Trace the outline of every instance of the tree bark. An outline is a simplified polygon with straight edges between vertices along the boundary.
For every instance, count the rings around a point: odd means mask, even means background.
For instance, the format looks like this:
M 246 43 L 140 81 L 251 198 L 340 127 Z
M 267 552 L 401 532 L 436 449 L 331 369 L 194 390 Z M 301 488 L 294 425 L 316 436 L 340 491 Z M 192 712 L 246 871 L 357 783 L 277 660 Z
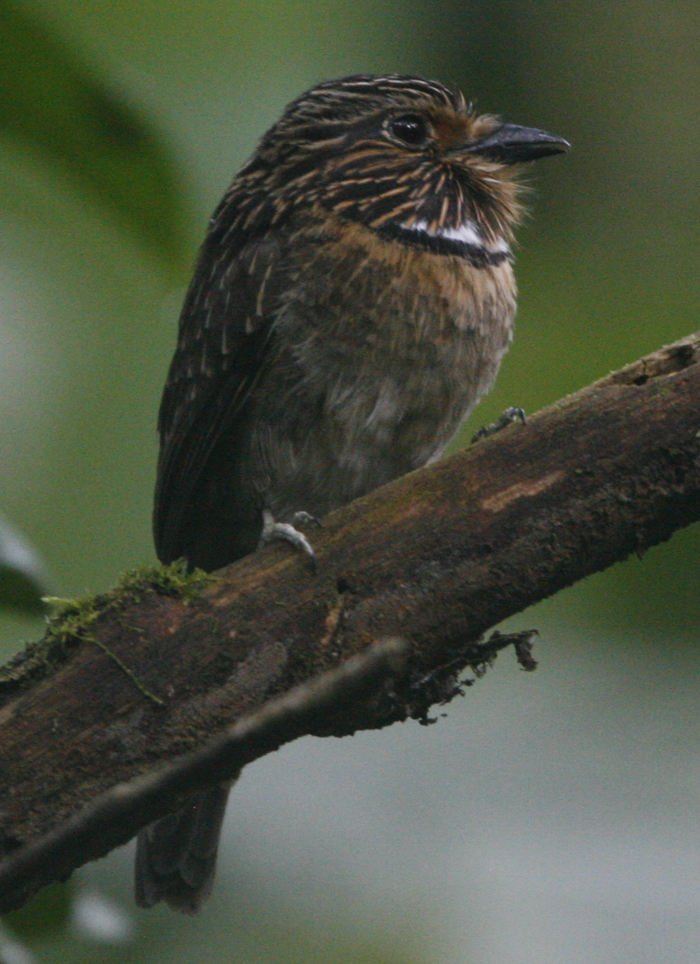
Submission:
M 273 545 L 220 571 L 198 592 L 179 593 L 165 575 L 142 575 L 54 623 L 48 639 L 13 661 L 0 678 L 0 912 L 18 907 L 41 886 L 128 840 L 139 828 L 178 806 L 192 790 L 232 775 L 246 763 L 305 733 L 342 734 L 426 714 L 431 704 L 452 698 L 459 669 L 484 665 L 502 643 L 481 644 L 482 635 L 499 622 L 580 579 L 668 538 L 675 530 L 700 518 L 700 333 L 634 363 L 540 413 L 429 468 L 411 474 L 330 515 L 311 535 L 318 558 L 317 573 L 286 545 Z

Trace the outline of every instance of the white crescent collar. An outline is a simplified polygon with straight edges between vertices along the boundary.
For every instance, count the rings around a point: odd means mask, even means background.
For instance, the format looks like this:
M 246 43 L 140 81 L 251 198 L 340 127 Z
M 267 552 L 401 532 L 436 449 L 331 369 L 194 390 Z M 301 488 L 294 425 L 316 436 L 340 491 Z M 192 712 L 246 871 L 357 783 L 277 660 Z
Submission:
M 433 230 L 425 220 L 419 220 L 411 223 L 402 225 L 403 229 L 409 230 L 435 238 L 440 238 L 459 242 L 481 250 L 487 254 L 495 254 L 499 253 L 510 254 L 510 248 L 506 240 L 501 237 L 492 243 L 486 244 L 478 227 L 474 222 L 466 221 L 460 226 L 456 228 L 449 227 Z

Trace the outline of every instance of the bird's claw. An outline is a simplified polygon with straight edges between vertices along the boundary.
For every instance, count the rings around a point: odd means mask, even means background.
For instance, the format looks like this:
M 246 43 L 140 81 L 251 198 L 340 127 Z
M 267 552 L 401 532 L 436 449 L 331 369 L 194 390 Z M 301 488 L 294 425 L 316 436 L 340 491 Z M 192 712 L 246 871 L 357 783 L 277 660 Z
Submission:
M 263 513 L 263 526 L 260 538 L 260 547 L 278 539 L 288 542 L 295 548 L 303 553 L 310 561 L 313 571 L 316 572 L 317 566 L 316 556 L 313 548 L 307 537 L 290 523 L 276 522 L 270 512 L 266 510 Z M 309 513 L 296 513 L 293 520 L 298 523 L 311 520 L 318 522 Z M 299 520 L 299 516 L 304 517 Z
M 475 433 L 471 440 L 472 443 L 491 436 L 495 434 L 514 422 L 519 420 L 522 424 L 526 424 L 527 420 L 526 414 L 523 408 L 518 406 L 511 406 L 502 413 L 498 420 L 488 426 L 484 426 Z
M 295 512 L 292 522 L 293 527 L 305 525 L 314 525 L 318 527 L 322 527 L 322 523 L 314 516 L 304 510 Z

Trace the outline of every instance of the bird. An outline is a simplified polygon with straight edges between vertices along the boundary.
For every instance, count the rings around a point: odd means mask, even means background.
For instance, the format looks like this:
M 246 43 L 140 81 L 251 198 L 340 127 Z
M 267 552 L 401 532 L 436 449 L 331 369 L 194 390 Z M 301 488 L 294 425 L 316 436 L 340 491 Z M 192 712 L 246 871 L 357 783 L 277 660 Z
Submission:
M 314 555 L 297 519 L 317 519 L 403 474 L 437 460 L 494 380 L 512 339 L 516 300 L 512 247 L 515 229 L 523 218 L 521 164 L 566 150 L 569 142 L 545 131 L 508 123 L 489 113 L 479 113 L 457 88 L 417 76 L 358 74 L 318 84 L 289 104 L 236 176 L 210 220 L 180 317 L 178 339 L 159 410 L 160 450 L 154 508 L 154 538 L 158 557 L 164 564 L 183 557 L 189 566 L 212 572 L 257 549 L 260 543 L 282 537 Z M 140 907 L 162 901 L 184 913 L 197 913 L 213 887 L 217 844 L 229 787 L 224 785 L 197 793 L 187 807 L 142 830 L 137 843 L 136 898 Z

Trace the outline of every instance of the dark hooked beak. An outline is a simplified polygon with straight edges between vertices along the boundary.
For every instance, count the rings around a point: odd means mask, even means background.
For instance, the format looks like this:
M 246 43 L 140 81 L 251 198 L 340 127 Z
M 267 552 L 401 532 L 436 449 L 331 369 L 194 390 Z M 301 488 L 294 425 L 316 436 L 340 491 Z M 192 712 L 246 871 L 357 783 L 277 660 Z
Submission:
M 511 124 L 504 124 L 491 133 L 462 151 L 466 153 L 478 154 L 485 159 L 509 165 L 535 160 L 542 157 L 566 151 L 571 146 L 566 140 L 541 130 L 523 127 Z

